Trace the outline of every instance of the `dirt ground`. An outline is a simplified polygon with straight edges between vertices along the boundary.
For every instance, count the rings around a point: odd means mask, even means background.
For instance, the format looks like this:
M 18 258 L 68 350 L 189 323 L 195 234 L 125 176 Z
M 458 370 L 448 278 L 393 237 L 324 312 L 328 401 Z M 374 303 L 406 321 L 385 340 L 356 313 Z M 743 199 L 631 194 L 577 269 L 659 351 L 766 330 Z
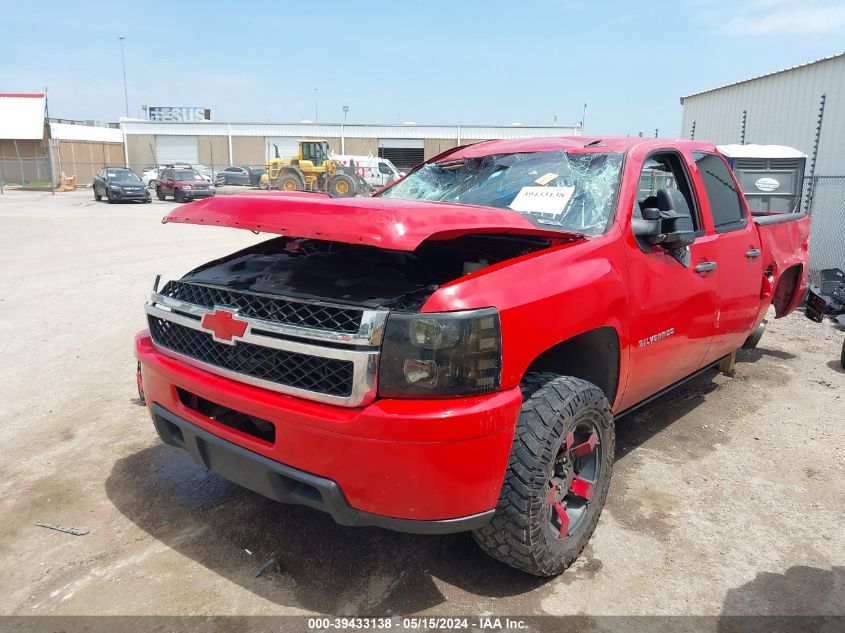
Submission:
M 159 224 L 172 203 L 113 205 L 95 203 L 89 190 L 55 195 L 7 191 L 0 199 L 0 337 L 6 350 L 0 359 L 0 614 L 190 614 L 194 615 L 355 614 L 845 614 L 845 373 L 837 366 L 843 335 L 829 324 L 813 324 L 799 314 L 771 323 L 759 349 L 741 353 L 733 376 L 709 372 L 618 423 L 618 454 L 607 506 L 588 549 L 569 571 L 552 580 L 530 577 L 486 558 L 466 534 L 438 537 L 406 535 L 377 529 L 340 527 L 316 510 L 280 505 L 235 486 L 195 465 L 185 453 L 162 444 L 135 392 L 132 340 L 144 323 L 142 306 L 156 273 L 178 275 L 196 265 L 264 238 L 233 229 Z M 75 536 L 35 526 L 38 521 L 90 528 L 86 536 Z M 279 562 L 256 578 L 253 573 L 272 557 Z

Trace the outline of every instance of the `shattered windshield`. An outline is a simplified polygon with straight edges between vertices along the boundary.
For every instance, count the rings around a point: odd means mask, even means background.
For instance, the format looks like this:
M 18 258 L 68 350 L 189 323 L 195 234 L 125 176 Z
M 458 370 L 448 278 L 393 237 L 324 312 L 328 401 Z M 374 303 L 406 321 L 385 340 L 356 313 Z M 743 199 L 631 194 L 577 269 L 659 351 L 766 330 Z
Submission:
M 612 217 L 619 185 L 623 156 L 614 152 L 577 153 L 561 151 L 489 155 L 476 158 L 462 158 L 426 164 L 397 184 L 381 193 L 380 197 L 436 201 L 480 205 L 517 211 L 524 214 L 535 223 L 546 228 L 591 235 L 600 235 L 606 230 Z

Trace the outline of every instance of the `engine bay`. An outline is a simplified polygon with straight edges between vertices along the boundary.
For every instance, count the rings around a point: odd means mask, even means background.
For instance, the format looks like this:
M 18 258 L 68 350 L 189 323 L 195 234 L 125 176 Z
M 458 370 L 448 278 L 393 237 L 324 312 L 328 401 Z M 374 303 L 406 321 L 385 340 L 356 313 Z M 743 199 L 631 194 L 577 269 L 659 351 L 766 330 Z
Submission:
M 275 238 L 204 265 L 185 275 L 182 281 L 266 294 L 325 301 L 371 308 L 385 307 L 397 310 L 417 311 L 432 293 L 444 284 L 493 264 L 551 247 L 560 241 L 528 236 L 500 235 L 464 235 L 450 240 L 426 241 L 413 252 L 380 249 L 376 247 L 302 238 Z

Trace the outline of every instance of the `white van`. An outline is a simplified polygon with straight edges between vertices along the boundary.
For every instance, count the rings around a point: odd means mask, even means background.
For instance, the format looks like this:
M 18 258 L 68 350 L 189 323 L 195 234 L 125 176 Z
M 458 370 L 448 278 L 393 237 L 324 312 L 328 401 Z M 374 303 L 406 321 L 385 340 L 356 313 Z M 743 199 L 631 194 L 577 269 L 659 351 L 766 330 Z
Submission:
M 388 159 L 371 156 L 355 155 L 332 155 L 331 158 L 346 166 L 352 166 L 356 171 L 367 183 L 372 188 L 380 188 L 404 176 L 404 173 L 399 171 Z

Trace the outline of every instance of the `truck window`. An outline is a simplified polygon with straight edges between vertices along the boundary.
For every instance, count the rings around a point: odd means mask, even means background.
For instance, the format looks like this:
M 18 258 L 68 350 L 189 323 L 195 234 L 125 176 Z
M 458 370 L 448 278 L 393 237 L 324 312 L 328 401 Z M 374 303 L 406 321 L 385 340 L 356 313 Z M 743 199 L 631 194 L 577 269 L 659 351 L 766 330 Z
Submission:
M 694 157 L 702 179 L 710 205 L 715 227 L 717 232 L 724 232 L 742 228 L 746 225 L 747 221 L 739 192 L 725 162 L 718 155 L 701 152 L 694 152 Z
M 671 171 L 665 163 L 654 160 L 652 157 L 645 163 L 640 176 L 638 191 L 638 200 L 644 200 L 655 195 L 658 190 L 664 188 L 677 188 L 677 184 Z
M 386 163 L 381 162 L 378 164 L 379 172 L 382 174 L 390 175 L 393 173 L 390 169 Z
M 655 195 L 659 189 L 678 189 L 684 197 L 691 212 L 694 229 L 697 233 L 702 231 L 698 207 L 694 198 L 687 173 L 682 164 L 682 159 L 677 153 L 664 151 L 651 154 L 645 161 L 640 175 L 638 188 L 637 201 L 633 211 L 634 217 L 641 217 L 642 209 L 656 206 Z

